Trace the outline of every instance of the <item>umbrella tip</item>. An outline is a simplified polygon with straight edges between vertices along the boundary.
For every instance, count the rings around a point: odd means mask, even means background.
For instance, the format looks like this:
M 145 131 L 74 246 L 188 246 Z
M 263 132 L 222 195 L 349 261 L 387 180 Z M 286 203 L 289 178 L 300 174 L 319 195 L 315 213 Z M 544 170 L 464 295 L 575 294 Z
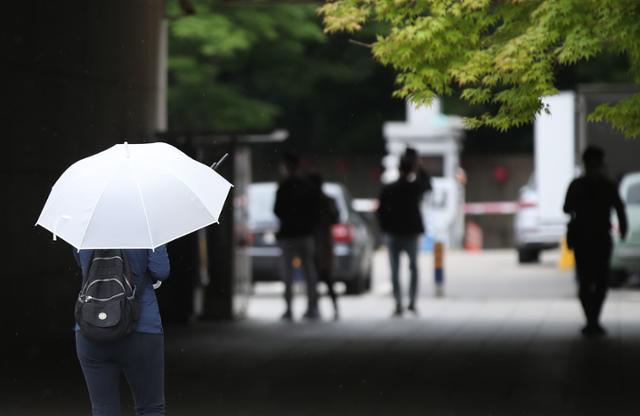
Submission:
M 129 150 L 128 143 L 126 140 L 124 143 L 126 155 L 127 158 L 131 157 L 130 156 Z

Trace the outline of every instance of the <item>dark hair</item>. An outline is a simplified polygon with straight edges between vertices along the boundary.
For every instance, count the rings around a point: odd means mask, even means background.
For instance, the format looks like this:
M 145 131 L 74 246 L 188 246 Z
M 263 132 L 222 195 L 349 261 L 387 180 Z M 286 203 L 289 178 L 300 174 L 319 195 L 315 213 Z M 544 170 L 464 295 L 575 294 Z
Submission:
M 408 158 L 405 154 L 400 160 L 399 169 L 401 176 L 406 176 L 413 171 L 414 167 L 414 161 L 409 156 Z
M 404 152 L 405 157 L 415 158 L 419 157 L 418 156 L 417 150 L 411 147 L 407 147 L 405 150 L 405 154 Z
M 595 146 L 588 146 L 583 153 L 582 158 L 584 165 L 586 170 L 592 170 L 600 168 L 604 165 L 604 160 L 605 154 L 602 148 Z
M 295 153 L 287 151 L 282 156 L 282 162 L 286 168 L 289 172 L 294 172 L 298 170 L 300 164 L 300 160 L 299 158 Z
M 319 173 L 317 173 L 313 172 L 315 173 L 311 173 L 307 176 L 311 184 L 315 187 L 322 190 L 322 186 L 324 181 L 323 176 Z

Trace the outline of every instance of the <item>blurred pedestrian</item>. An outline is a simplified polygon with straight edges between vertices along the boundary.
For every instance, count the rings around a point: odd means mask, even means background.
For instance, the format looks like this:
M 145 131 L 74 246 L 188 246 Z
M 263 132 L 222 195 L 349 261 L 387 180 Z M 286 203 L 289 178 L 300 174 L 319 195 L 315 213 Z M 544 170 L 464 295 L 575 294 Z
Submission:
M 409 258 L 410 284 L 408 310 L 417 314 L 416 300 L 418 289 L 418 250 L 420 237 L 425 231 L 421 210 L 421 205 L 424 194 L 431 189 L 430 178 L 419 166 L 417 155 L 413 149 L 409 149 L 401 158 L 399 166 L 399 179 L 393 183 L 384 186 L 380 194 L 377 215 L 380 226 L 386 236 L 390 260 L 393 293 L 396 304 L 393 316 L 402 316 L 404 312 L 404 305 L 402 299 L 402 290 L 399 275 L 399 264 L 401 252 L 405 252 Z
M 325 283 L 334 309 L 334 318 L 339 320 L 339 308 L 337 295 L 334 289 L 333 280 L 334 254 L 334 245 L 332 231 L 332 225 L 339 223 L 339 212 L 335 200 L 326 194 L 323 190 L 323 179 L 322 175 L 316 173 L 308 176 L 314 186 L 319 195 L 318 216 L 318 220 L 314 235 L 315 247 L 315 264 L 318 274 L 319 280 Z
M 586 319 L 586 324 L 581 332 L 586 336 L 600 336 L 607 333 L 600 323 L 600 314 L 607 293 L 609 265 L 612 248 L 610 216 L 611 210 L 615 209 L 618 219 L 621 240 L 625 240 L 627 231 L 627 220 L 623 203 L 614 184 L 605 174 L 604 151 L 597 146 L 590 146 L 583 152 L 584 175 L 572 181 L 568 189 L 563 210 L 571 216 L 567 236 L 568 244 L 574 249 L 579 289 L 579 297 Z
M 94 255 L 94 250 L 73 251 L 83 276 L 83 284 L 89 278 L 94 278 L 95 262 L 104 261 L 108 263 L 109 273 L 114 273 L 114 270 L 126 270 L 134 285 L 132 296 L 136 298 L 137 311 L 132 332 L 111 340 L 102 340 L 91 334 L 93 325 L 85 323 L 84 317 L 88 317 L 95 307 L 90 305 L 76 319 L 76 343 L 77 355 L 86 383 L 94 416 L 112 416 L 121 414 L 120 403 L 120 379 L 123 374 L 133 395 L 136 415 L 165 415 L 164 374 L 164 340 L 162 324 L 154 288 L 154 282 L 165 280 L 169 274 L 170 266 L 166 246 L 161 246 L 153 250 L 140 249 L 134 250 L 118 250 L 123 256 L 99 258 Z M 122 318 L 121 313 L 126 313 L 124 309 L 116 311 L 109 307 L 97 314 L 97 321 L 104 321 L 101 329 L 108 331 L 113 319 Z M 99 279 L 92 281 L 94 288 L 99 286 L 107 279 Z
M 299 260 L 306 282 L 308 305 L 304 317 L 308 319 L 319 319 L 317 292 L 317 276 L 314 260 L 315 251 L 314 236 L 318 220 L 319 195 L 309 179 L 300 172 L 299 159 L 297 155 L 288 152 L 283 155 L 280 167 L 283 178 L 279 184 L 274 205 L 274 213 L 279 218 L 280 226 L 277 236 L 278 241 L 281 248 L 284 265 L 285 300 L 286 308 L 282 318 L 286 320 L 293 320 L 292 301 L 293 294 L 292 290 L 294 270 L 294 260 Z
M 409 179 L 417 183 L 417 186 L 423 189 L 423 195 L 432 191 L 431 179 L 429 175 L 426 170 L 422 167 L 417 151 L 413 148 L 407 147 L 404 154 L 404 157 L 411 166 L 412 173 L 413 177 Z

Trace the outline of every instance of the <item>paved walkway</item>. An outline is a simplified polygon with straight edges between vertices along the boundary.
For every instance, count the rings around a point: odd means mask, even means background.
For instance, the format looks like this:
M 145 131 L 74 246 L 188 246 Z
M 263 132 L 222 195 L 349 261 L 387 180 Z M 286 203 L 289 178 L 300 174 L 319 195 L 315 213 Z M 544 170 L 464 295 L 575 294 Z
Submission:
M 278 319 L 283 307 L 276 287 L 260 287 L 252 300 L 249 319 L 238 323 L 200 324 L 187 328 L 167 329 L 167 401 L 172 415 L 575 415 L 639 415 L 638 395 L 640 371 L 640 291 L 626 290 L 612 292 L 603 315 L 610 335 L 604 339 L 584 340 L 578 335 L 582 319 L 575 296 L 575 287 L 571 273 L 556 271 L 553 254 L 545 256 L 541 265 L 518 267 L 513 253 L 496 251 L 479 255 L 451 254 L 448 258 L 447 297 L 434 299 L 432 284 L 424 281 L 420 303 L 421 316 L 401 319 L 389 318 L 393 306 L 389 298 L 385 254 L 378 255 L 373 294 L 342 299 L 343 319 L 339 321 L 281 323 Z M 1 415 L 84 415 L 88 405 L 79 371 L 72 359 L 47 363 L 3 387 L 3 393 L 11 393 L 0 404 Z M 426 255 L 422 260 L 425 275 L 431 260 Z M 329 315 L 328 302 L 323 302 L 325 315 Z M 301 299 L 297 306 L 300 315 L 304 307 Z

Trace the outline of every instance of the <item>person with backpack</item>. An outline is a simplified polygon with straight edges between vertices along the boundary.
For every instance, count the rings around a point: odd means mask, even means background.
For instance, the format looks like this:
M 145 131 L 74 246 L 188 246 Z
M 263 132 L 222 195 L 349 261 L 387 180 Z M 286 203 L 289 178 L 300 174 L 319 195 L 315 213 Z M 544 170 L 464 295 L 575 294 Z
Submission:
M 325 283 L 329 295 L 331 299 L 334 311 L 334 319 L 339 319 L 339 310 L 338 297 L 334 287 L 333 275 L 334 261 L 334 244 L 332 232 L 333 225 L 339 223 L 339 211 L 335 200 L 323 191 L 323 186 L 324 180 L 321 174 L 317 173 L 309 174 L 310 181 L 314 185 L 319 196 L 318 217 L 317 225 L 314 232 L 315 254 L 315 264 L 319 280 Z
M 133 396 L 137 415 L 165 415 L 164 378 L 164 340 L 161 319 L 154 288 L 169 276 L 170 265 L 166 247 L 160 246 L 154 250 L 140 249 L 112 250 L 74 250 L 74 256 L 82 272 L 83 284 L 76 303 L 76 349 L 79 362 L 82 369 L 90 398 L 93 416 L 108 416 L 121 415 L 119 383 L 121 375 L 125 376 Z

